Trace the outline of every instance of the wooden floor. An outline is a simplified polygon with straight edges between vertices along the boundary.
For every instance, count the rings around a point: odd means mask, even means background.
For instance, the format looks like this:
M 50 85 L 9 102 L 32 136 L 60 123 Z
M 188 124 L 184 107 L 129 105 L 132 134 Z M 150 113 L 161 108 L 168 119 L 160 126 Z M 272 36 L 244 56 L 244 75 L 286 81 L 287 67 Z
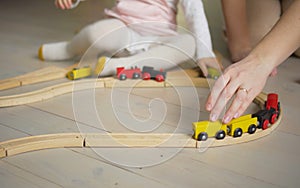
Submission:
M 269 79 L 264 91 L 269 92 L 278 92 L 284 115 L 281 125 L 274 133 L 262 139 L 248 143 L 237 145 L 204 150 L 190 149 L 104 149 L 79 149 L 81 148 L 43 150 L 10 157 L 0 160 L 0 188 L 20 187 L 24 188 L 41 187 L 86 187 L 229 187 L 299 187 L 300 183 L 300 118 L 299 113 L 300 99 L 300 59 L 290 58 L 278 68 L 279 72 L 277 76 Z M 96 89 L 94 98 L 88 97 L 89 93 L 83 91 L 62 96 L 42 102 L 20 106 L 0 109 L 0 141 L 34 135 L 57 133 L 80 132 L 127 132 L 131 129 L 136 130 L 173 133 L 180 132 L 191 134 L 191 121 L 195 121 L 200 113 L 199 119 L 207 119 L 207 114 L 203 109 L 205 99 L 209 91 L 205 89 L 180 88 L 156 89 L 134 89 L 129 91 L 125 89 Z M 54 64 L 58 66 L 65 66 L 72 65 L 73 61 L 55 63 L 39 61 L 36 56 L 39 45 L 43 43 L 70 39 L 73 34 L 85 25 L 102 17 L 101 9 L 112 4 L 110 0 L 100 1 L 92 0 L 82 3 L 77 9 L 69 11 L 61 11 L 54 8 L 52 0 L 37 0 L 17 1 L 1 0 L 0 5 L 0 55 L 1 59 L 0 68 L 0 79 L 22 74 Z M 1 92 L 0 96 L 23 92 L 43 87 L 48 84 L 40 84 Z M 247 112 L 252 112 L 256 111 L 256 106 L 252 105 Z M 199 98 L 200 106 L 195 102 Z

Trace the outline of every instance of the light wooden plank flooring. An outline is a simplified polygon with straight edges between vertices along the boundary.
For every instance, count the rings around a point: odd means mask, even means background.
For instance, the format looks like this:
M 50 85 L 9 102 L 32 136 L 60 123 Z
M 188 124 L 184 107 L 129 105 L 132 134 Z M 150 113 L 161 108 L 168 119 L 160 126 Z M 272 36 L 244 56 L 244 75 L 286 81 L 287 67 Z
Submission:
M 194 149 L 114 149 L 110 148 L 96 149 L 81 148 L 55 149 L 32 152 L 6 158 L 0 160 L 0 188 L 17 187 L 28 188 L 39 187 L 171 187 L 299 187 L 300 181 L 300 128 L 299 124 L 300 88 L 300 60 L 292 57 L 278 68 L 278 75 L 269 79 L 264 92 L 278 92 L 281 102 L 284 116 L 281 124 L 274 133 L 262 139 L 244 144 L 218 148 L 200 150 Z M 204 108 L 204 103 L 209 90 L 205 89 L 190 90 L 192 88 L 140 89 L 128 90 L 124 89 L 96 89 L 94 98 L 89 91 L 83 91 L 58 97 L 47 101 L 20 106 L 0 109 L 0 141 L 34 135 L 57 133 L 80 132 L 127 132 L 131 130 L 150 131 L 164 133 L 176 132 L 192 134 L 191 122 L 199 119 L 206 120 L 208 115 Z M 55 8 L 52 0 L 45 0 L 9 1 L 0 1 L 0 55 L 1 59 L 0 68 L 0 79 L 15 76 L 54 64 L 65 67 L 74 63 L 73 61 L 61 62 L 42 62 L 37 59 L 36 55 L 39 45 L 43 43 L 70 39 L 70 36 L 85 25 L 103 17 L 102 10 L 113 3 L 109 0 L 92 0 L 84 2 L 76 9 L 68 11 L 62 11 Z M 28 91 L 64 81 L 60 80 L 55 82 L 35 85 L 0 92 L 0 96 Z M 257 110 L 256 105 L 251 105 L 247 112 L 251 113 Z M 221 26 L 212 25 L 213 29 Z M 142 128 L 138 125 L 148 125 Z

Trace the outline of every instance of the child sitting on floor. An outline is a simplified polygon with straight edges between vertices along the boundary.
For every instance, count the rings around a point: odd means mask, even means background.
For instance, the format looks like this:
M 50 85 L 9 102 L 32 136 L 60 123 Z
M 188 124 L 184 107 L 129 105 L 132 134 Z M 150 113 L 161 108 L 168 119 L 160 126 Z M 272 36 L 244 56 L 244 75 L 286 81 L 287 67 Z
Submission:
M 169 69 L 174 67 L 180 63 L 195 57 L 198 64 L 206 77 L 207 73 L 207 66 L 218 68 L 218 63 L 212 51 L 212 44 L 207 22 L 202 2 L 202 0 L 117 0 L 116 5 L 111 9 L 105 9 L 105 13 L 107 18 L 87 26 L 83 29 L 69 41 L 45 44 L 42 45 L 39 50 L 39 58 L 43 60 L 57 61 L 70 59 L 76 56 L 81 56 L 89 49 L 97 54 L 106 55 L 98 59 L 103 68 L 99 76 L 105 76 L 114 74 L 116 67 L 123 66 L 131 66 L 136 65 L 140 66 L 148 65 L 160 69 Z M 177 6 L 180 1 L 190 32 L 180 33 L 177 30 L 176 20 L 177 10 Z M 56 6 L 62 9 L 68 9 L 72 8 L 72 0 L 55 0 Z M 108 58 L 120 53 L 125 51 L 128 57 L 116 58 Z

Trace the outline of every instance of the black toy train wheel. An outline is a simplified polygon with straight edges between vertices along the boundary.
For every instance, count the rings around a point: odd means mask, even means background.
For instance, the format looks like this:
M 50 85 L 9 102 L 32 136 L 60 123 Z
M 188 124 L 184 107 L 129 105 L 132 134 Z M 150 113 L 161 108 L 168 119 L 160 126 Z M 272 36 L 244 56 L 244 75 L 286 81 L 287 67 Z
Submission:
M 220 139 L 218 140 L 223 139 L 224 139 L 226 135 L 224 130 L 219 130 L 216 134 L 216 139 Z
M 134 74 L 133 72 L 132 78 L 135 79 L 139 79 L 141 77 L 139 73 L 135 72 Z
M 126 74 L 122 74 L 119 76 L 119 80 L 126 80 L 127 78 Z
M 208 134 L 205 132 L 201 132 L 200 134 L 199 132 L 198 139 L 196 140 L 201 141 L 206 141 L 208 138 Z
M 233 137 L 241 137 L 243 133 L 242 129 L 240 128 L 236 128 L 234 132 Z
M 256 129 L 256 125 L 252 124 L 248 127 L 248 133 L 251 134 L 255 133 L 257 128 Z

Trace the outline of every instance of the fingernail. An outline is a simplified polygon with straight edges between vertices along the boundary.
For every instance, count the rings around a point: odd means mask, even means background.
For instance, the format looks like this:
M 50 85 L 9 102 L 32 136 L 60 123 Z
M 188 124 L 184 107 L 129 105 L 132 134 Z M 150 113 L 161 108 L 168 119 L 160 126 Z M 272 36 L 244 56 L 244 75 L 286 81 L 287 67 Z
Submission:
M 227 122 L 228 124 L 231 119 L 231 117 L 229 116 L 225 116 L 223 119 L 223 123 L 227 124 Z
M 217 115 L 215 114 L 211 114 L 210 117 L 210 121 L 216 121 L 217 119 Z
M 208 104 L 207 104 L 206 108 L 209 112 L 212 108 L 212 105 L 210 103 Z
M 234 118 L 238 118 L 239 117 L 239 113 L 236 113 L 234 116 Z

